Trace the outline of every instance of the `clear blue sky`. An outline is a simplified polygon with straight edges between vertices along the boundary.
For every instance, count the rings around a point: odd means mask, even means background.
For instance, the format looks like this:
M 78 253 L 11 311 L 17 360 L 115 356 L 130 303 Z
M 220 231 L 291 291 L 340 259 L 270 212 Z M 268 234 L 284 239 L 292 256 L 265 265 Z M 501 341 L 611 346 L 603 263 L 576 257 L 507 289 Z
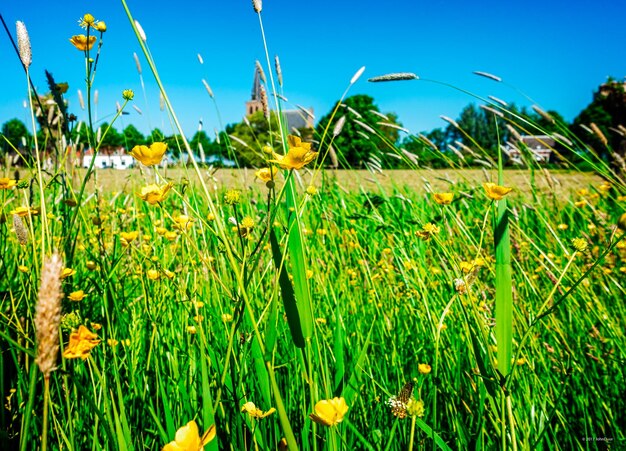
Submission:
M 383 112 L 396 112 L 404 125 L 414 133 L 446 125 L 438 116 L 445 115 L 454 118 L 472 98 L 456 90 L 423 81 L 371 84 L 366 78 L 391 72 L 410 71 L 424 78 L 447 82 L 482 96 L 492 95 L 521 104 L 531 105 L 512 86 L 531 96 L 543 109 L 556 109 L 569 121 L 590 102 L 593 90 L 610 75 L 620 79 L 626 75 L 626 1 L 478 0 L 474 2 L 432 0 L 421 2 L 406 0 L 323 0 L 309 1 L 265 0 L 262 13 L 271 55 L 279 54 L 285 81 L 285 96 L 293 103 L 313 108 L 318 119 L 329 111 L 359 67 L 366 66 L 366 72 L 349 93 L 371 94 Z M 218 124 L 215 110 L 200 80 L 205 77 L 213 89 L 225 124 L 242 120 L 245 102 L 250 96 L 255 59 L 265 62 L 258 21 L 249 0 L 128 0 L 129 7 L 146 32 L 148 44 L 187 136 L 194 134 L 201 117 L 209 135 Z M 41 92 L 46 91 L 44 68 L 52 72 L 57 81 L 69 82 L 70 111 L 85 119 L 78 105 L 77 90 L 85 92 L 83 55 L 67 41 L 71 35 L 81 33 L 76 21 L 88 11 L 109 25 L 94 87 L 99 91 L 98 115 L 100 119 L 112 114 L 124 88 L 136 90 L 135 104 L 144 112 L 142 116 L 132 109 L 117 129 L 131 122 L 144 132 L 157 125 L 167 133 L 173 132 L 166 115 L 159 110 L 159 93 L 143 57 L 142 61 L 148 101 L 144 100 L 132 52 L 142 55 L 120 1 L 110 0 L 85 1 L 67 0 L 61 2 L 32 0 L 3 2 L 0 11 L 13 34 L 16 19 L 26 23 L 33 47 L 32 79 Z M 0 124 L 14 117 L 25 119 L 26 82 L 20 65 L 3 30 L 0 37 Z M 499 84 L 471 73 L 480 70 L 501 76 L 507 84 Z M 205 64 L 199 64 L 196 54 L 201 53 Z

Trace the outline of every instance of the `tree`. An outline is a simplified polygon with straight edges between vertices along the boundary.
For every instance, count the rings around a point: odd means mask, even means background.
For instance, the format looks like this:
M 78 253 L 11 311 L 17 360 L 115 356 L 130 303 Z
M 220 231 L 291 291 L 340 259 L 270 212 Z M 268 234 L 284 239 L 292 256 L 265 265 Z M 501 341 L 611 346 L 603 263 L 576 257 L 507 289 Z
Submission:
M 394 152 L 399 136 L 399 130 L 393 126 L 400 126 L 394 113 L 382 115 L 373 98 L 366 95 L 355 95 L 345 99 L 335 115 L 331 124 L 329 124 L 332 113 L 337 107 L 337 102 L 331 111 L 320 120 L 316 128 L 317 135 L 321 137 L 328 128 L 326 145 L 338 121 L 345 116 L 345 122 L 340 133 L 333 141 L 333 146 L 337 152 L 340 165 L 347 167 L 363 167 L 373 162 L 387 165 L 396 164 L 396 159 L 386 159 L 384 152 Z M 389 127 L 383 124 L 392 124 Z
M 31 139 L 31 136 L 23 122 L 18 119 L 11 119 L 3 124 L 2 127 L 1 133 L 6 139 L 0 139 L 0 149 L 2 149 L 2 153 L 8 152 L 15 148 L 18 149 L 25 147 L 25 143 L 29 143 Z
M 226 128 L 226 133 L 229 137 L 231 149 L 226 156 L 230 158 L 236 157 L 237 162 L 239 166 L 248 167 L 259 167 L 267 165 L 266 161 L 267 155 L 263 151 L 263 146 L 272 146 L 276 152 L 276 143 L 280 143 L 279 126 L 277 117 L 274 112 L 270 112 L 270 122 L 266 119 L 262 111 L 258 111 L 248 116 L 245 121 L 235 124 L 229 124 Z
M 143 134 L 142 134 L 134 125 L 130 124 L 125 127 L 122 133 L 123 142 L 126 149 L 128 151 L 132 150 L 132 148 L 138 145 L 142 145 L 146 143 L 146 140 Z
M 96 131 L 96 137 L 101 139 L 99 150 L 102 151 L 111 151 L 116 149 L 122 146 L 124 142 L 122 134 L 120 134 L 112 125 L 109 129 L 109 124 L 104 121 Z
M 583 142 L 596 150 L 599 154 L 605 158 L 611 157 L 613 152 L 626 159 L 626 137 L 623 128 L 626 123 L 626 101 L 625 84 L 609 78 L 606 83 L 602 84 L 594 94 L 592 102 L 574 119 L 571 130 Z M 595 126 L 604 136 L 604 140 L 597 132 L 591 133 L 587 130 L 592 130 Z M 612 162 L 616 167 L 620 165 L 613 157 Z

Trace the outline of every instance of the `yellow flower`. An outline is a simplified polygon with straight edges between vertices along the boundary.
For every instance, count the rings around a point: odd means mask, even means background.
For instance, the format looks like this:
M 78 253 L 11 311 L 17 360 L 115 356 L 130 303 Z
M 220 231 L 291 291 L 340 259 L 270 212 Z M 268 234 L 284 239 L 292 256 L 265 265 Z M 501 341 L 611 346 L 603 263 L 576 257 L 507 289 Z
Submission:
M 0 189 L 11 189 L 16 186 L 17 183 L 16 180 L 7 178 L 0 178 Z
M 119 343 L 119 341 L 113 338 L 110 338 L 107 340 L 107 344 L 112 347 L 116 347 Z
M 107 27 L 105 22 L 103 21 L 99 21 L 94 27 L 96 30 L 102 33 L 106 32 L 107 31 Z
M 139 236 L 139 232 L 135 231 L 131 232 L 120 232 L 121 242 L 123 246 L 127 246 Z
M 623 230 L 626 230 L 626 213 L 623 213 L 618 220 L 618 227 Z
M 222 315 L 222 320 L 225 322 L 231 322 L 233 320 L 233 316 L 231 314 L 225 313 L 223 314 Z
M 339 398 L 336 397 L 330 400 L 321 400 L 314 406 L 315 413 L 310 414 L 309 417 L 316 423 L 331 427 L 341 422 L 348 410 L 348 407 L 344 398 L 343 397 Z
M 186 215 L 181 215 L 175 218 L 174 219 L 174 226 L 176 229 L 183 230 L 187 230 L 192 226 L 193 222 L 193 220 Z
M 263 412 L 261 409 L 257 408 L 253 402 L 247 402 L 241 407 L 241 411 L 248 413 L 251 417 L 261 419 L 266 417 L 274 413 L 276 409 L 272 407 L 267 412 Z
M 86 28 L 89 26 L 94 26 L 94 25 L 96 21 L 93 15 L 92 15 L 88 13 L 83 16 L 83 18 L 79 20 L 79 26 Z
M 166 231 L 164 235 L 166 239 L 167 239 L 170 241 L 175 241 L 178 236 L 176 232 L 172 231 Z
M 16 215 L 21 217 L 25 217 L 29 215 L 35 215 L 39 214 L 39 211 L 35 209 L 31 209 L 27 207 L 21 206 L 9 212 L 10 215 Z
M 122 95 L 123 99 L 128 101 L 133 100 L 134 96 L 135 95 L 133 90 L 129 89 L 125 89 L 127 90 L 123 90 Z
M 411 416 L 422 417 L 424 414 L 424 404 L 422 400 L 417 400 L 412 397 L 408 402 L 406 408 L 407 414 Z
M 278 171 L 275 167 L 270 167 L 272 168 L 262 168 L 258 170 L 255 172 L 255 176 L 264 182 L 267 182 L 273 180 Z
M 571 241 L 572 245 L 576 251 L 581 252 L 585 252 L 587 249 L 589 244 L 586 239 L 582 238 L 573 238 Z
M 149 147 L 144 145 L 140 145 L 133 147 L 131 154 L 134 158 L 146 166 L 151 166 L 158 165 L 162 160 L 164 155 L 167 150 L 167 144 L 160 142 L 154 142 Z
M 27 274 L 30 271 L 28 267 L 23 265 L 19 265 L 21 266 L 18 266 L 18 270 L 23 273 Z
M 63 268 L 62 272 L 61 273 L 61 279 L 64 279 L 68 277 L 73 276 L 76 272 L 74 269 L 70 268 Z
M 160 275 L 158 271 L 154 269 L 149 269 L 146 274 L 149 279 L 154 280 L 158 280 L 160 277 Z
M 300 138 L 292 135 L 287 135 L 289 151 L 284 155 L 274 154 L 274 160 L 269 160 L 270 162 L 277 163 L 282 169 L 300 169 L 310 162 L 319 154 L 311 150 L 311 143 L 303 143 Z
M 585 206 L 587 203 L 588 202 L 584 199 L 582 199 L 578 201 L 573 204 L 578 208 L 581 208 Z
M 167 184 L 160 186 L 153 184 L 148 185 L 142 188 L 141 192 L 137 194 L 141 199 L 147 202 L 151 205 L 153 205 L 163 201 L 165 199 L 168 192 L 173 186 L 172 182 Z
M 416 235 L 425 241 L 429 240 L 432 236 L 438 234 L 440 230 L 440 228 L 436 225 L 429 222 L 423 226 L 421 230 L 416 232 Z
M 453 193 L 435 193 L 434 192 L 433 197 L 436 203 L 442 205 L 448 205 L 452 202 L 454 195 Z
M 242 219 L 242 220 L 239 225 L 239 230 L 240 236 L 245 237 L 250 233 L 251 233 L 253 229 L 255 224 L 254 220 L 251 217 L 247 216 Z
M 512 191 L 512 188 L 500 186 L 494 183 L 488 182 L 487 183 L 483 183 L 483 187 L 486 193 L 487 197 L 488 197 L 494 200 L 500 200 L 504 198 L 508 193 Z
M 97 268 L 97 264 L 93 261 L 87 261 L 86 266 L 89 270 L 93 270 Z
M 239 203 L 240 201 L 241 191 L 237 190 L 229 190 L 225 193 L 224 198 L 224 202 L 229 205 L 235 205 Z
M 92 332 L 87 328 L 82 325 L 78 329 L 78 331 L 70 334 L 70 341 L 63 353 L 63 358 L 70 359 L 80 358 L 84 360 L 88 358 L 91 350 L 101 342 L 97 335 Z
M 96 40 L 96 36 L 90 36 L 88 37 L 84 35 L 73 35 L 70 41 L 77 49 L 82 51 L 91 50 Z
M 196 334 L 197 332 L 197 330 L 195 326 L 187 326 L 187 332 L 192 335 Z
M 71 293 L 67 296 L 69 300 L 70 299 L 72 301 L 78 302 L 83 300 L 84 299 L 86 295 L 83 290 L 79 290 Z
M 557 227 L 559 230 L 566 230 L 570 227 L 566 224 L 562 223 L 560 224 L 558 224 Z
M 198 427 L 195 421 L 192 420 L 182 427 L 178 429 L 175 436 L 175 440 L 167 444 L 163 447 L 162 451 L 199 451 L 203 450 L 205 445 L 213 440 L 216 435 L 215 425 L 211 426 L 200 438 Z
M 428 364 L 424 363 L 420 363 L 419 365 L 418 363 L 418 369 L 419 373 L 425 375 L 430 373 L 431 371 L 431 366 Z
M 306 193 L 311 196 L 315 196 L 318 192 L 318 189 L 313 185 L 307 186 Z

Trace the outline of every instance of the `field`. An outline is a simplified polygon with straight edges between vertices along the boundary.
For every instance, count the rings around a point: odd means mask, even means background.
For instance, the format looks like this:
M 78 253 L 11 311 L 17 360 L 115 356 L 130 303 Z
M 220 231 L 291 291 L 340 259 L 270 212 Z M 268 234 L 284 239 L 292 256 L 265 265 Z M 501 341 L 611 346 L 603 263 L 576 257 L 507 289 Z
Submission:
M 27 167 L 4 167 L 0 173 L 0 392 L 5 406 L 0 411 L 0 449 L 139 450 L 267 450 L 416 450 L 581 450 L 626 448 L 625 350 L 626 346 L 626 190 L 624 172 L 564 130 L 559 137 L 573 161 L 559 155 L 563 169 L 547 169 L 522 151 L 523 169 L 505 169 L 501 151 L 490 169 L 426 169 L 409 158 L 406 170 L 325 170 L 333 139 L 341 134 L 341 127 L 328 128 L 311 143 L 289 134 L 279 118 L 270 150 L 260 147 L 267 167 L 251 169 L 159 168 L 167 146 L 155 141 L 130 150 L 140 168 L 126 171 L 74 168 L 70 156 L 79 148 L 77 136 L 59 128 L 42 143 L 34 141 Z M 104 134 L 86 123 L 88 143 L 99 150 Z M 86 54 L 87 80 L 92 80 L 88 41 L 73 44 Z M 156 69 L 129 11 L 128 16 L 156 76 Z M 22 31 L 19 50 L 26 69 L 28 60 Z M 135 95 L 125 90 L 118 116 Z M 85 16 L 86 30 L 99 31 L 93 17 Z M 173 124 L 177 114 L 160 86 Z M 183 137 L 178 151 L 194 153 Z M 388 143 L 399 158 L 407 154 Z M 505 125 L 529 128 L 512 120 Z

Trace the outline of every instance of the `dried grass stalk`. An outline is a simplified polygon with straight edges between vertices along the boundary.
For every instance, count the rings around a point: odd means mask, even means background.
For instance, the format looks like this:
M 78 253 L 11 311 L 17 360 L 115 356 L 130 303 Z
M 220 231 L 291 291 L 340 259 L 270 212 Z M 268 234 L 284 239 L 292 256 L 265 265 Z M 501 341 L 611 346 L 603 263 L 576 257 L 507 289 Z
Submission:
M 28 33 L 24 23 L 20 21 L 16 21 L 16 29 L 18 48 L 20 59 L 25 68 L 29 68 L 32 62 L 32 53 L 30 41 Z
M 37 303 L 34 322 L 35 322 L 37 345 L 37 356 L 35 361 L 45 378 L 49 378 L 50 373 L 56 369 L 56 363 L 59 346 L 59 326 L 61 315 L 61 301 L 62 297 L 61 282 L 61 273 L 64 266 L 59 255 L 55 253 L 49 258 L 45 260 L 42 269 L 38 303 Z

